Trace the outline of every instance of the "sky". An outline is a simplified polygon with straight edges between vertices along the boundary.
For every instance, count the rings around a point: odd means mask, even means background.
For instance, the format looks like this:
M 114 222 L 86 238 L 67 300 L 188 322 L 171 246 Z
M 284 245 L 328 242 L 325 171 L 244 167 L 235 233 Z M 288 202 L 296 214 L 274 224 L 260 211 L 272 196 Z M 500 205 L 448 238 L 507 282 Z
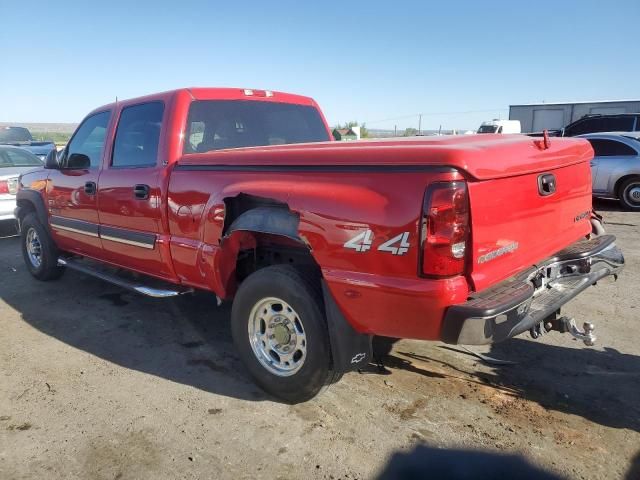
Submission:
M 517 103 L 640 98 L 640 64 L 638 60 L 640 1 L 454 1 L 319 2 L 315 1 L 169 1 L 159 0 L 65 1 L 0 0 L 0 52 L 0 122 L 79 122 L 91 109 L 109 102 L 175 88 L 193 86 L 221 86 L 267 89 L 309 95 L 317 100 L 331 125 L 352 120 L 380 129 L 416 127 L 421 112 L 423 129 L 451 128 L 474 129 L 484 120 L 508 117 L 508 105 Z

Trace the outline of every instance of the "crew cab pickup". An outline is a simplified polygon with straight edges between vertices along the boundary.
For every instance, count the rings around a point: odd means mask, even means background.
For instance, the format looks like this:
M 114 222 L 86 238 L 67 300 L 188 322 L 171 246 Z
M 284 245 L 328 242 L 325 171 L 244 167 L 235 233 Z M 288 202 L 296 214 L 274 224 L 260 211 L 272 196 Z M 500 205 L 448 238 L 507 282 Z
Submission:
M 290 402 L 306 401 L 349 370 L 361 368 L 372 359 L 372 336 L 436 340 L 457 344 L 482 344 L 501 341 L 530 330 L 534 336 L 552 329 L 567 331 L 591 344 L 594 339 L 591 325 L 582 330 L 558 312 L 563 304 L 604 277 L 618 274 L 624 263 L 621 252 L 592 215 L 590 161 L 594 153 L 586 140 L 492 135 L 335 142 L 318 106 L 311 98 L 264 90 L 196 88 L 183 89 L 110 104 L 96 109 L 84 119 L 61 155 L 50 154 L 44 169 L 21 176 L 17 198 L 24 259 L 31 274 L 40 281 L 56 279 L 68 268 L 91 274 L 146 295 L 166 298 L 199 290 L 211 292 L 221 301 L 232 300 L 231 330 L 239 355 L 256 382 L 271 394 Z M 120 276 L 122 269 L 136 274 Z

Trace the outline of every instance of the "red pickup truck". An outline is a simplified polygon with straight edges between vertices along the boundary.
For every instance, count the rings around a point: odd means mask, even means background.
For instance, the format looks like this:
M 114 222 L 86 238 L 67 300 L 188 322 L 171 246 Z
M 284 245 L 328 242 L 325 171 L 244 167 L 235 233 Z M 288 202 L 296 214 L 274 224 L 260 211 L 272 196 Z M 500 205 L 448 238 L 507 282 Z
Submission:
M 590 324 L 583 332 L 559 313 L 561 305 L 605 276 L 616 275 L 625 263 L 613 236 L 606 235 L 592 215 L 590 160 L 594 152 L 585 140 L 495 135 L 435 137 L 336 143 L 317 104 L 310 98 L 277 92 L 242 89 L 193 88 L 183 89 L 110 104 L 96 109 L 82 121 L 62 154 L 48 156 L 45 169 L 21 176 L 17 199 L 24 257 L 28 270 L 39 280 L 56 279 L 68 268 L 91 274 L 146 295 L 168 297 L 198 290 L 210 291 L 221 300 L 232 300 L 232 334 L 240 356 L 259 386 L 290 403 L 307 400 L 345 373 L 371 361 L 373 336 L 434 340 L 467 345 L 502 341 L 529 330 L 534 336 L 552 329 L 567 331 L 591 344 L 594 339 Z M 133 274 L 121 276 L 122 268 Z

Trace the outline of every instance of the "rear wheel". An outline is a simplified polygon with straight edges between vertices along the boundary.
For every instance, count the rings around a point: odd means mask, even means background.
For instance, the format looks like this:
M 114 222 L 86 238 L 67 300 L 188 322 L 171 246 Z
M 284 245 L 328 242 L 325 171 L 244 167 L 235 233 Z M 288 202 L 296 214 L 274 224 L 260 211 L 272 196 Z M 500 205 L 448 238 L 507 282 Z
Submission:
M 21 246 L 24 260 L 27 268 L 32 275 L 39 280 L 45 281 L 59 278 L 64 272 L 64 268 L 57 265 L 58 257 L 58 252 L 48 232 L 45 228 L 39 221 L 35 213 L 30 213 L 25 216 L 21 223 Z
M 243 362 L 259 386 L 269 393 L 288 402 L 297 403 L 311 399 L 327 385 L 335 380 L 331 365 L 329 340 L 321 293 L 317 279 L 289 265 L 277 265 L 264 268 L 250 275 L 240 286 L 232 306 L 232 336 Z
M 627 210 L 640 211 L 640 177 L 634 177 L 623 182 L 619 189 L 619 200 L 622 207 Z

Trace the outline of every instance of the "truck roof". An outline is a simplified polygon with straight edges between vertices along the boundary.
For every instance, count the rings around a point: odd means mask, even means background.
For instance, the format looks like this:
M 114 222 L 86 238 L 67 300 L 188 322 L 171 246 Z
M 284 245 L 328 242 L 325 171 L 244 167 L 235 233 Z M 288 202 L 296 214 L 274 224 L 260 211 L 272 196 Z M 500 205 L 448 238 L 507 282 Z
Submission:
M 241 168 L 257 166 L 262 168 L 272 166 L 297 168 L 337 166 L 354 166 L 364 168 L 374 166 L 414 166 L 448 166 L 465 172 L 477 179 L 501 178 L 553 169 L 590 160 L 594 154 L 590 145 L 586 140 L 571 138 L 553 138 L 545 149 L 542 140 L 523 135 L 482 134 L 429 137 L 415 137 L 338 142 L 324 142 L 229 149 L 183 155 L 177 164 L 194 166 L 211 165 L 220 166 L 233 165 Z
M 310 97 L 277 91 L 247 88 L 207 87 L 188 87 L 161 92 L 148 95 L 121 100 L 100 106 L 91 111 L 88 115 L 102 111 L 115 108 L 116 105 L 122 106 L 160 100 L 167 102 L 176 96 L 181 93 L 186 93 L 194 100 L 251 100 L 270 101 L 282 103 L 317 106 L 314 100 Z

